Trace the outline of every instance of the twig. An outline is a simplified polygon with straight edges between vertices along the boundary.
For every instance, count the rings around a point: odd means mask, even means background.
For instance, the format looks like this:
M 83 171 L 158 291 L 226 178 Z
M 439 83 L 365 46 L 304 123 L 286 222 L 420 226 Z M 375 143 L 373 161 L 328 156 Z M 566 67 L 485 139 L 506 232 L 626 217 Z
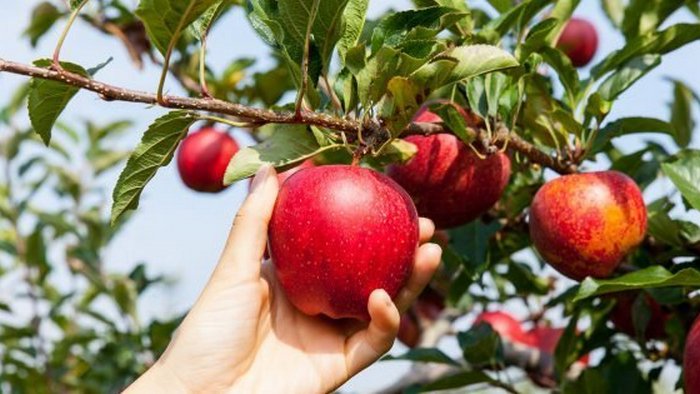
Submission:
M 301 68 L 301 85 L 297 95 L 295 106 L 295 113 L 297 118 L 301 118 L 301 112 L 303 101 L 308 84 L 309 53 L 310 51 L 310 37 L 320 3 L 320 0 L 315 0 L 309 13 L 309 19 L 306 32 L 305 39 L 303 56 Z
M 177 27 L 168 45 L 164 58 L 163 66 L 160 77 L 157 92 L 157 102 L 161 104 L 165 103 L 163 93 L 166 77 L 169 70 L 170 61 L 174 48 L 178 41 L 181 33 L 185 25 L 185 18 L 183 17 L 179 22 Z M 185 11 L 185 15 L 189 15 L 196 3 L 196 1 L 191 1 Z
M 71 13 L 69 18 L 59 38 L 53 53 L 53 66 L 57 69 L 62 69 L 60 62 L 60 54 L 61 50 L 69 31 L 71 28 L 81 10 L 89 0 L 83 0 Z

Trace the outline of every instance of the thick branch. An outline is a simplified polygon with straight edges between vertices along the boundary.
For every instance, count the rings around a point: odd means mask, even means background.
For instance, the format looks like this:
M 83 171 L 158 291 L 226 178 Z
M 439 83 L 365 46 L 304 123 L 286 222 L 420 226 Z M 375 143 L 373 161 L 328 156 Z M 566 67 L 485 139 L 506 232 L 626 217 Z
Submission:
M 251 124 L 258 125 L 273 123 L 282 124 L 304 124 L 322 127 L 346 133 L 351 142 L 364 126 L 358 121 L 315 112 L 304 111 L 298 116 L 292 111 L 278 112 L 210 98 L 192 98 L 168 95 L 164 96 L 162 102 L 158 102 L 156 94 L 123 88 L 94 80 L 88 77 L 63 70 L 47 69 L 6 60 L 0 58 L 0 71 L 60 82 L 97 93 L 105 101 L 121 101 L 159 105 L 166 108 L 205 111 L 238 117 Z M 545 153 L 502 126 L 496 131 L 494 143 L 502 148 L 506 147 L 525 156 L 532 162 L 552 169 L 560 173 L 571 173 L 577 170 L 575 163 L 570 163 Z M 420 134 L 425 135 L 450 132 L 439 124 L 413 123 L 406 128 L 406 134 Z M 481 131 L 469 130 L 477 140 L 481 140 Z M 372 128 L 379 128 L 378 121 L 374 124 Z

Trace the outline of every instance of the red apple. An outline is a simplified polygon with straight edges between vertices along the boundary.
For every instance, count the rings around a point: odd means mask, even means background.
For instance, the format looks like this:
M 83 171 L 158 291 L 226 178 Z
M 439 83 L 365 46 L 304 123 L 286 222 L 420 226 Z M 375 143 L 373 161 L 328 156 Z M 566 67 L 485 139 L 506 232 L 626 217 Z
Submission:
M 420 340 L 421 336 L 421 329 L 418 320 L 411 310 L 409 310 L 401 316 L 399 330 L 397 334 L 397 339 L 410 348 L 416 347 Z
M 442 229 L 459 226 L 472 221 L 490 208 L 497 202 L 506 186 L 510 175 L 510 159 L 501 152 L 481 160 L 471 149 L 455 136 L 451 134 L 438 134 L 427 136 L 410 136 L 405 139 L 418 147 L 418 153 L 405 165 L 393 165 L 388 168 L 388 174 L 402 186 L 412 197 L 420 215 L 432 219 L 437 227 Z
M 477 317 L 473 325 L 484 323 L 489 324 L 495 332 L 499 334 L 502 340 L 520 344 L 529 345 L 532 343 L 531 339 L 523 330 L 519 321 L 509 314 L 504 312 L 497 311 L 495 312 L 483 312 Z
M 418 297 L 413 306 L 419 318 L 431 322 L 438 319 L 445 307 L 445 301 L 443 296 L 430 287 L 426 287 Z
M 634 303 L 638 293 L 634 292 L 625 292 L 615 296 L 617 301 L 610 315 L 610 318 L 616 329 L 634 338 L 636 336 L 632 313 Z M 656 302 L 650 295 L 645 293 L 644 296 L 644 301 L 649 309 L 650 317 L 644 335 L 644 339 L 661 339 L 666 336 L 665 325 L 666 321 L 670 318 L 670 313 L 662 309 L 661 305 Z
M 179 148 L 177 159 L 178 170 L 185 185 L 196 191 L 203 192 L 216 193 L 225 189 L 223 182 L 225 172 L 230 160 L 239 149 L 238 145 L 230 135 L 210 127 L 206 127 L 188 135 L 182 142 Z
M 556 328 L 548 326 L 535 326 L 525 334 L 530 337 L 531 344 L 543 352 L 549 354 L 554 355 L 558 343 L 565 330 L 564 328 Z M 589 360 L 589 355 L 584 355 L 578 361 L 586 365 L 587 365 Z
M 330 165 L 306 169 L 289 178 L 281 187 L 269 226 L 269 247 L 278 278 L 290 302 L 303 312 L 310 315 L 323 314 L 333 318 L 347 318 L 368 319 L 367 303 L 371 291 L 382 288 L 393 298 L 405 284 L 411 272 L 418 243 L 418 215 L 410 197 L 391 179 L 378 172 L 356 166 Z
M 452 105 L 462 115 L 466 122 L 467 126 L 472 127 L 482 127 L 484 123 L 483 119 L 478 116 L 471 111 L 460 106 L 446 99 L 439 99 L 435 100 L 432 100 L 424 104 L 415 114 L 412 121 L 419 123 L 442 123 L 442 118 L 438 115 L 430 111 L 430 106 L 435 104 Z
M 533 242 L 543 259 L 564 275 L 575 280 L 581 280 L 588 276 L 599 278 L 605 278 L 611 275 L 626 255 L 641 243 L 646 232 L 647 218 L 646 208 L 639 187 L 627 175 L 614 171 L 567 175 L 546 183 L 536 194 L 530 208 L 530 234 Z
M 683 370 L 686 394 L 700 394 L 700 318 L 697 318 L 693 324 L 691 329 L 686 338 L 685 348 L 683 358 Z
M 561 50 L 571 59 L 572 63 L 575 67 L 582 67 L 588 64 L 592 59 L 597 51 L 598 43 L 598 36 L 595 27 L 589 21 L 575 17 L 570 19 L 562 31 L 557 43 L 557 47 Z

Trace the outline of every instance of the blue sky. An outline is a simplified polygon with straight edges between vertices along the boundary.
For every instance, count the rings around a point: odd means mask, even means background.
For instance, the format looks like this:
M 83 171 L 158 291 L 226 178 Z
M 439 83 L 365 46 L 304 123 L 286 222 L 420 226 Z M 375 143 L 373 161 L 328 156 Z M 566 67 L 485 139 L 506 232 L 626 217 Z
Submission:
M 246 185 L 235 185 L 225 192 L 214 196 L 193 193 L 182 185 L 173 165 L 161 170 L 144 192 L 139 212 L 111 247 L 107 255 L 108 268 L 116 271 L 129 270 L 136 262 L 147 261 L 151 274 L 164 273 L 175 281 L 173 285 L 150 292 L 141 306 L 145 316 L 167 316 L 184 310 L 192 304 L 208 277 L 217 259 L 235 213 L 246 192 Z M 662 65 L 624 94 L 614 107 L 611 119 L 627 116 L 650 116 L 668 120 L 672 86 L 663 78 L 670 76 L 683 81 L 700 92 L 700 75 L 695 68 L 700 62 L 700 43 L 695 43 L 664 57 Z M 134 69 L 124 50 L 117 41 L 96 32 L 79 21 L 67 39 L 62 58 L 90 67 L 112 56 L 115 60 L 98 75 L 99 79 L 131 88 L 154 91 L 160 69 L 149 65 L 141 73 Z M 270 66 L 269 50 L 254 34 L 241 10 L 237 10 L 216 26 L 209 39 L 209 59 L 217 70 L 222 70 L 234 57 L 250 57 L 258 59 L 258 67 Z M 87 118 L 105 122 L 129 117 L 135 122 L 133 128 L 119 143 L 125 149 L 135 146 L 148 123 L 166 111 L 139 104 L 105 103 L 93 94 L 81 93 L 70 104 L 62 119 L 74 123 Z M 31 50 L 27 40 L 19 38 L 28 22 L 31 9 L 41 1 L 35 0 L 0 1 L 3 29 L 0 39 L 0 57 L 28 63 L 37 58 L 50 56 L 60 29 L 54 28 L 40 43 L 36 50 Z M 596 59 L 622 45 L 623 37 L 612 29 L 600 8 L 600 1 L 583 1 L 576 14 L 589 18 L 600 31 L 600 47 Z M 388 382 L 405 368 L 405 364 L 370 368 L 351 382 L 346 389 L 362 391 Z M 398 9 L 408 8 L 409 1 L 375 1 L 371 2 L 371 14 L 375 15 L 389 6 Z M 0 90 L 6 96 L 24 79 L 16 76 L 0 75 Z M 628 138 L 624 145 L 625 150 L 632 150 L 640 145 L 640 138 Z M 179 93 L 178 84 L 170 79 L 166 86 L 170 93 Z M 694 20 L 686 13 L 673 17 L 673 22 Z M 104 183 L 110 190 L 118 174 L 113 172 Z M 668 185 L 657 185 L 658 191 L 667 190 Z M 240 141 L 246 141 L 245 135 L 239 134 Z M 659 141 L 668 142 L 662 136 Z M 699 146 L 696 138 L 693 146 Z

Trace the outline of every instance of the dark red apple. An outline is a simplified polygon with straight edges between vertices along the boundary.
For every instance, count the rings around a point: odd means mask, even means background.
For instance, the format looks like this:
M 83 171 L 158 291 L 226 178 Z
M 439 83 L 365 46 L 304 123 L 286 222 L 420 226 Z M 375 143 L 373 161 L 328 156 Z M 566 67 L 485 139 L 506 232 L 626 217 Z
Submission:
M 473 325 L 484 323 L 489 324 L 495 332 L 499 334 L 502 340 L 525 345 L 531 345 L 532 342 L 530 337 L 523 330 L 520 322 L 508 313 L 498 311 L 494 312 L 483 312 L 477 317 Z
M 405 284 L 411 272 L 418 243 L 418 217 L 415 207 L 407 193 L 388 177 L 375 171 L 355 166 L 330 165 L 305 169 L 290 177 L 281 187 L 269 226 L 269 247 L 278 278 L 289 300 L 301 311 L 310 315 L 323 314 L 333 318 L 347 318 L 368 319 L 367 304 L 370 292 L 381 287 L 393 298 Z
M 530 234 L 534 245 L 544 260 L 564 275 L 575 280 L 581 280 L 588 276 L 599 278 L 605 278 L 611 275 L 626 255 L 641 243 L 645 235 L 647 222 L 647 212 L 639 187 L 627 175 L 614 171 L 567 175 L 546 183 L 535 195 L 530 210 Z
M 610 318 L 616 329 L 634 338 L 636 336 L 632 313 L 635 301 L 638 293 L 634 292 L 625 292 L 615 296 L 617 301 L 610 315 Z M 665 325 L 666 321 L 670 318 L 670 313 L 664 310 L 650 295 L 645 293 L 644 296 L 644 301 L 649 309 L 650 317 L 644 335 L 644 339 L 661 339 L 666 336 Z
M 472 221 L 490 208 L 497 202 L 506 186 L 510 175 L 510 159 L 501 152 L 481 160 L 471 149 L 455 136 L 451 134 L 438 134 L 429 136 L 410 136 L 405 139 L 418 147 L 418 153 L 405 165 L 393 165 L 388 168 L 388 174 L 402 186 L 412 197 L 420 215 L 432 219 L 437 227 L 442 229 L 459 226 Z
M 683 370 L 686 394 L 700 394 L 700 318 L 697 318 L 693 324 L 691 329 L 686 338 L 685 348 L 683 358 Z
M 399 330 L 396 338 L 409 348 L 415 348 L 419 342 L 422 335 L 420 325 L 413 311 L 409 310 L 401 316 Z
M 478 116 L 471 111 L 445 99 L 438 99 L 436 100 L 432 100 L 426 103 L 417 111 L 412 120 L 413 122 L 424 123 L 442 123 L 442 118 L 438 115 L 430 111 L 430 106 L 435 104 L 452 105 L 462 116 L 465 120 L 468 127 L 482 127 L 484 123 L 483 119 Z
M 557 47 L 561 50 L 571 59 L 572 63 L 575 67 L 582 67 L 588 64 L 592 59 L 597 51 L 598 43 L 598 37 L 596 29 L 589 21 L 575 17 L 570 19 L 562 31 L 557 43 Z
M 188 135 L 182 142 L 179 148 L 177 159 L 178 170 L 185 185 L 194 190 L 201 192 L 216 193 L 225 189 L 223 182 L 224 175 L 230 160 L 240 148 L 230 135 L 210 127 L 206 127 Z
M 558 343 L 565 330 L 564 328 L 556 328 L 548 326 L 539 325 L 534 327 L 525 334 L 530 337 L 530 343 L 541 351 L 548 354 L 554 355 Z M 586 365 L 587 365 L 589 360 L 589 355 L 584 355 L 578 361 Z

